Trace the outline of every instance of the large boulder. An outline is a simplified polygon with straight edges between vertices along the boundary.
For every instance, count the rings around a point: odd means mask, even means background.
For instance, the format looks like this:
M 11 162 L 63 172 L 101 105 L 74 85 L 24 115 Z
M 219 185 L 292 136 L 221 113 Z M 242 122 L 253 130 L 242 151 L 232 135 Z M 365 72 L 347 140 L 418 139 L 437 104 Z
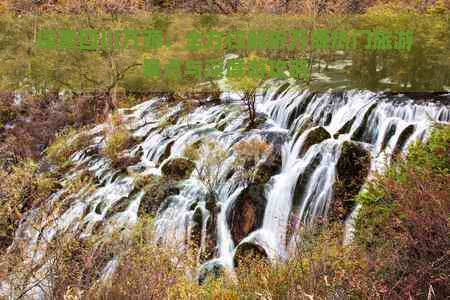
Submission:
M 162 174 L 167 177 L 171 179 L 180 180 L 189 178 L 191 174 L 195 167 L 195 163 L 188 159 L 180 157 L 172 158 L 167 160 L 162 164 L 161 169 Z
M 264 185 L 258 184 L 260 185 L 251 185 L 242 191 L 233 204 L 231 210 L 228 214 L 227 219 L 228 224 L 231 231 L 232 238 L 235 244 L 237 244 L 251 232 L 261 227 L 264 215 L 264 213 L 267 201 L 264 191 Z
M 327 139 L 331 138 L 331 136 L 327 130 L 325 128 L 321 127 L 317 127 L 309 132 L 303 144 L 302 148 L 299 153 L 298 157 L 302 157 L 308 150 L 312 145 L 318 144 Z
M 356 143 L 349 141 L 345 141 L 342 145 L 341 154 L 336 165 L 336 182 L 334 186 L 334 200 L 331 205 L 329 213 L 329 217 L 331 221 L 344 221 L 351 212 L 355 204 L 354 198 L 359 192 L 367 177 L 370 167 L 370 162 L 371 158 L 369 152 Z

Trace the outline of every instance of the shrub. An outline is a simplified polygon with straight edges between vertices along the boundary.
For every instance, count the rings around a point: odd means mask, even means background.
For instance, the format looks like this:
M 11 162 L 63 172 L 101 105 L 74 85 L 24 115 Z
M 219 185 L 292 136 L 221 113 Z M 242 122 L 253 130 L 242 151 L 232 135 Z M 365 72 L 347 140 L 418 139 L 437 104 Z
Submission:
M 399 299 L 410 298 L 424 298 L 428 295 L 434 295 L 438 298 L 444 298 L 449 294 L 448 275 L 450 271 L 450 266 L 445 262 L 448 258 L 448 251 L 450 244 L 448 237 L 448 215 L 450 211 L 450 192 L 448 188 L 450 184 L 450 178 L 448 174 L 448 159 L 442 155 L 449 152 L 449 126 L 437 126 L 426 143 L 417 143 L 411 147 L 407 161 L 398 161 L 391 166 L 384 175 L 379 175 L 375 181 L 370 185 L 368 190 L 358 195 L 358 200 L 362 205 L 356 224 L 356 240 L 367 252 L 374 265 L 374 273 L 373 280 L 383 292 L 383 297 Z
M 32 208 L 38 206 L 50 196 L 57 186 L 55 177 L 48 173 L 39 173 L 37 164 L 30 160 L 20 162 L 18 165 L 13 167 L 10 173 L 0 170 L 0 249 L 4 249 L 11 244 L 15 231 L 23 214 Z
M 59 133 L 53 143 L 48 147 L 47 152 L 47 157 L 53 162 L 61 166 L 62 166 L 68 161 L 70 156 L 76 152 L 87 146 L 89 142 L 89 138 L 88 134 L 84 131 L 78 131 L 72 128 L 64 129 L 60 134 Z
M 236 154 L 235 167 L 238 174 L 241 179 L 245 181 L 249 181 L 255 179 L 255 175 L 257 178 L 263 174 L 258 174 L 258 169 L 255 170 L 255 168 L 259 162 L 264 161 L 270 162 L 269 161 L 275 158 L 273 149 L 270 145 L 258 138 L 254 138 L 247 140 L 243 140 L 236 144 L 233 148 Z
M 79 299 L 80 295 L 99 279 L 107 263 L 112 257 L 112 252 L 121 247 L 121 241 L 117 240 L 104 241 L 95 236 L 88 239 L 80 238 L 81 231 L 71 228 L 65 232 L 61 232 L 50 242 L 43 237 L 37 241 L 36 247 L 31 250 L 35 253 L 28 253 L 27 249 L 22 249 L 18 247 L 12 251 L 3 255 L 0 259 L 8 273 L 4 278 L 10 286 L 8 297 L 13 298 L 27 298 L 30 287 L 35 287 L 51 299 Z M 45 246 L 45 251 L 40 255 L 35 254 Z M 35 259 L 23 259 L 28 255 L 33 255 Z M 42 232 L 47 227 L 35 227 Z
M 135 228 L 127 245 L 129 249 L 122 253 L 120 261 L 116 271 L 110 279 L 101 286 L 95 287 L 88 292 L 91 299 L 122 299 L 126 298 L 145 299 L 167 299 L 169 288 L 177 282 L 179 278 L 185 277 L 186 272 L 191 266 L 192 259 L 182 254 L 175 249 L 163 248 L 151 243 L 153 239 L 151 234 L 153 227 L 151 218 L 143 217 Z
M 160 122 L 159 127 L 164 128 L 168 127 L 177 123 L 178 119 L 176 115 L 171 115 L 173 116 L 165 116 L 160 119 Z
M 118 162 L 120 158 L 120 153 L 124 150 L 128 148 L 132 144 L 133 140 L 127 129 L 122 126 L 115 126 L 112 131 L 108 133 L 106 138 L 105 145 L 103 152 L 106 156 L 114 162 Z
M 197 161 L 198 163 L 194 164 L 195 174 L 210 195 L 214 195 L 218 184 L 220 183 L 220 177 L 225 166 L 224 161 L 228 158 L 228 153 L 222 144 L 211 139 L 205 139 L 192 144 L 185 149 L 185 156 L 189 158 L 192 161 Z

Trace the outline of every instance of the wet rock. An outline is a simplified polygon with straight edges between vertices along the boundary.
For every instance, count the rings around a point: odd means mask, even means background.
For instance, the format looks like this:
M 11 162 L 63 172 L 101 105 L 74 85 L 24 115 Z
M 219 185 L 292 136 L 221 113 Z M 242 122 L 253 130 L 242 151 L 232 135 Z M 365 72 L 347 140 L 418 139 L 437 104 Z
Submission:
M 255 185 L 251 185 L 242 191 L 233 204 L 227 218 L 228 223 L 234 243 L 237 244 L 251 232 L 261 227 L 264 215 L 264 213 L 267 201 L 264 191 L 264 185 L 260 184 Z
M 359 141 L 363 141 L 368 142 L 366 137 L 364 135 L 365 131 L 367 131 L 369 118 L 377 106 L 377 103 L 373 103 L 370 107 L 365 113 L 365 114 L 361 123 L 358 127 L 354 132 L 351 139 L 354 140 Z
M 102 200 L 102 202 L 100 202 L 96 205 L 95 209 L 95 213 L 99 214 L 100 215 L 101 215 L 103 210 L 104 210 L 105 206 L 105 204 Z
M 359 192 L 366 179 L 369 171 L 371 158 L 369 152 L 356 143 L 347 141 L 342 144 L 341 155 L 336 166 L 336 182 L 333 188 L 334 190 L 334 200 L 330 207 L 329 214 L 330 221 L 344 221 L 351 212 L 355 204 L 354 198 Z
M 300 103 L 292 112 L 289 117 L 287 125 L 287 128 L 290 128 L 293 123 L 297 117 L 298 118 L 301 115 L 305 113 L 307 107 L 316 94 L 314 93 L 310 93 L 312 94 L 307 95 L 304 100 L 300 102 Z
M 203 216 L 202 212 L 200 208 L 196 208 L 194 212 L 192 219 L 192 225 L 190 235 L 190 245 L 191 245 L 196 248 L 200 248 L 201 246 L 202 225 L 203 223 Z
M 217 124 L 215 128 L 218 130 L 223 132 L 223 130 L 224 132 L 227 125 L 227 123 L 225 122 L 220 123 L 222 124 Z
M 309 132 L 308 135 L 305 140 L 302 148 L 299 153 L 298 157 L 302 157 L 308 150 L 312 145 L 318 144 L 327 139 L 331 138 L 331 136 L 325 128 L 321 127 L 317 127 Z
M 220 262 L 215 260 L 216 261 L 211 261 L 206 263 L 200 268 L 198 276 L 198 280 L 199 284 L 203 284 L 204 283 L 210 278 L 217 278 L 222 277 L 225 273 L 225 267 Z
M 166 145 L 164 153 L 162 154 L 158 160 L 158 164 L 160 164 L 166 159 L 170 156 L 172 145 L 173 145 L 175 141 L 172 141 L 170 142 Z
M 201 261 L 205 260 L 210 259 L 216 255 L 217 251 L 217 220 L 219 212 L 219 208 L 217 204 L 217 196 L 213 194 L 208 194 L 206 200 L 205 207 L 209 212 L 209 216 L 206 221 L 206 235 L 205 239 L 206 243 L 205 248 L 205 252 L 201 254 Z
M 190 205 L 189 210 L 193 211 L 194 210 L 196 209 L 199 202 L 198 198 L 196 201 L 195 201 Z
M 178 194 L 179 192 L 178 188 L 174 184 L 174 183 L 166 178 L 154 175 L 150 175 L 143 178 L 140 178 L 135 181 L 135 186 L 137 190 L 143 190 L 145 193 L 141 200 L 140 206 L 138 211 L 138 215 L 148 214 L 152 215 L 156 215 L 159 209 L 160 211 L 163 201 L 170 196 Z
M 170 159 L 163 163 L 161 167 L 162 174 L 172 179 L 178 180 L 187 179 L 191 174 L 195 167 L 195 163 L 188 159 L 180 157 Z
M 271 153 L 270 157 L 263 162 L 258 164 L 255 169 L 253 177 L 253 184 L 265 184 L 269 181 L 271 177 L 277 174 L 281 171 L 282 163 L 281 151 L 277 151 Z
M 356 119 L 356 116 L 352 118 L 345 123 L 333 136 L 336 139 L 339 135 L 347 133 L 351 130 L 352 126 Z
M 301 125 L 296 129 L 293 138 L 294 142 L 308 129 L 309 129 L 315 126 L 316 125 L 312 118 L 309 116 L 307 116 L 303 121 Z
M 403 130 L 399 137 L 394 149 L 393 154 L 394 157 L 398 155 L 401 151 L 402 149 L 405 145 L 409 137 L 414 133 L 415 127 L 414 125 L 409 125 Z
M 246 262 L 250 262 L 254 260 L 261 260 L 269 262 L 268 261 L 268 257 L 266 251 L 260 246 L 252 243 L 246 242 L 244 242 L 238 246 L 235 252 L 234 259 L 233 257 L 234 266 L 237 268 L 241 265 Z

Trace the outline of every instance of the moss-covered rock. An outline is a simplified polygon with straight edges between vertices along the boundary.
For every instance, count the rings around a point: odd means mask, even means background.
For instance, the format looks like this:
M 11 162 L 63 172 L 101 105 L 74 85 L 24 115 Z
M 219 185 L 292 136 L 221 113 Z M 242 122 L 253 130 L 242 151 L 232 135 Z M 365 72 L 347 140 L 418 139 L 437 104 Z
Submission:
M 126 211 L 129 206 L 134 198 L 133 195 L 130 195 L 130 196 L 122 198 L 111 206 L 108 210 L 105 215 L 105 219 L 107 219 L 114 215 L 115 214 Z
M 107 135 L 105 139 L 105 144 L 103 150 L 103 154 L 114 162 L 121 158 L 121 152 L 130 147 L 135 142 L 129 131 L 125 127 L 121 126 L 117 126 L 112 129 Z
M 227 217 L 227 221 L 229 226 L 234 243 L 237 244 L 251 232 L 261 227 L 263 221 L 264 213 L 267 201 L 264 191 L 264 185 L 259 184 L 257 185 L 251 185 L 242 191 L 233 204 L 230 212 Z
M 369 152 L 354 142 L 347 141 L 342 144 L 341 153 L 336 166 L 336 182 L 334 186 L 334 200 L 330 208 L 329 214 L 330 220 L 344 221 L 351 212 L 355 204 L 354 198 L 359 192 L 366 179 L 369 171 L 371 158 Z
M 177 180 L 188 179 L 195 167 L 195 163 L 188 159 L 180 157 L 169 159 L 162 164 L 161 169 L 163 175 L 171 179 Z
M 179 191 L 176 187 L 173 182 L 164 177 L 153 175 L 145 176 L 138 177 L 135 181 L 135 187 L 138 191 L 142 189 L 145 193 L 141 201 L 138 212 L 138 215 L 156 215 L 161 206 L 165 199 L 172 195 L 176 195 Z
M 325 128 L 321 127 L 317 127 L 309 132 L 308 135 L 305 140 L 302 148 L 299 153 L 299 157 L 302 157 L 308 150 L 311 146 L 320 143 L 325 140 L 331 138 L 331 136 L 327 130 Z

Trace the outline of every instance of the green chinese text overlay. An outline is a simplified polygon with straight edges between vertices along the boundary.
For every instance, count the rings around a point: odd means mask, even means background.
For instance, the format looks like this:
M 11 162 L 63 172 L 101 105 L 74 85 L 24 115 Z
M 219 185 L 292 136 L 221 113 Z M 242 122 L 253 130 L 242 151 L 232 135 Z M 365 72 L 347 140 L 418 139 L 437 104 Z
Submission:
M 318 92 L 356 90 L 407 92 L 438 92 L 450 90 L 449 29 L 448 14 L 393 15 L 366 14 L 362 15 L 0 15 L 0 54 L 2 61 L 0 83 L 0 91 L 62 92 L 109 92 L 113 89 L 131 92 L 202 92 L 222 90 L 241 91 L 250 86 L 256 86 L 268 79 L 290 79 L 297 81 L 299 88 Z

